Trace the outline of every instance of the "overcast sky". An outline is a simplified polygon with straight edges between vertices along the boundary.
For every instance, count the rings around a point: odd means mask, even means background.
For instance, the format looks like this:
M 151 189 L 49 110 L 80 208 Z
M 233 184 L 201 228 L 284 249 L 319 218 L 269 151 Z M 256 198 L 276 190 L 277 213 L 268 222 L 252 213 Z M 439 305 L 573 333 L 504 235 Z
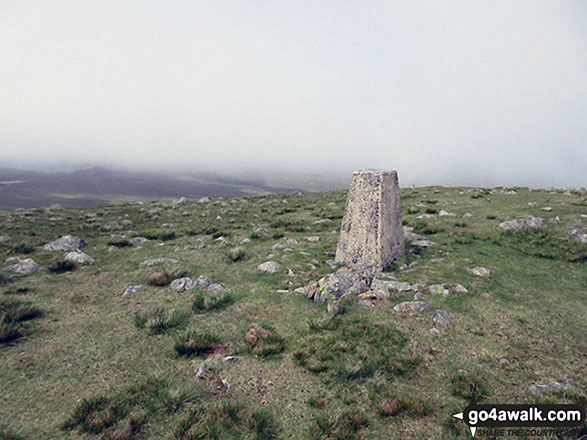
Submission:
M 527 185 L 545 187 L 587 186 L 587 1 L 491 1 L 487 0 L 375 1 L 242 1 L 0 0 L 0 166 L 28 166 L 91 163 L 150 168 L 181 166 L 192 169 L 222 167 L 351 172 L 360 168 L 397 169 L 403 184 Z

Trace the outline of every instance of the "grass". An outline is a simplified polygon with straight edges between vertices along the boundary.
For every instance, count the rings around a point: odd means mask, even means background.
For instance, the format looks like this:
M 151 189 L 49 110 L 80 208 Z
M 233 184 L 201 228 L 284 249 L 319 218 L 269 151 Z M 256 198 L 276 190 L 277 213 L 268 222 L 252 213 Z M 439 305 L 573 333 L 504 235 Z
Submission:
M 206 439 L 237 439 L 246 438 L 262 440 L 268 440 L 277 439 L 277 425 L 272 416 L 268 411 L 261 409 L 252 411 L 243 404 L 224 401 L 211 408 L 201 407 L 194 408 L 182 419 L 176 425 L 173 431 L 173 438 L 179 440 Z
M 202 313 L 210 311 L 220 310 L 234 303 L 234 298 L 231 294 L 227 292 L 223 292 L 219 294 L 210 294 L 206 292 L 199 291 L 195 294 L 194 299 L 192 303 L 192 310 L 196 313 Z
M 25 322 L 38 318 L 43 315 L 43 311 L 29 302 L 25 302 L 18 300 L 11 299 L 0 301 L 0 344 L 7 344 L 17 339 L 23 335 Z
M 217 337 L 207 333 L 202 333 L 195 331 L 189 331 L 176 337 L 173 347 L 178 356 L 188 357 L 195 356 L 202 356 L 211 351 L 213 347 L 219 340 Z
M 481 402 L 523 403 L 541 400 L 560 403 L 585 401 L 587 385 L 583 365 L 586 305 L 585 247 L 568 233 L 573 228 L 587 229 L 585 194 L 516 188 L 516 195 L 502 194 L 502 189 L 432 188 L 402 189 L 403 223 L 439 245 L 424 250 L 407 243 L 408 255 L 385 272 L 401 281 L 465 286 L 469 292 L 443 295 L 424 294 L 431 307 L 414 317 L 392 314 L 394 304 L 413 299 L 413 292 L 399 293 L 370 310 L 348 301 L 343 316 L 328 316 L 325 304 L 314 303 L 293 291 L 334 271 L 327 263 L 336 247 L 347 192 L 266 195 L 172 206 L 168 201 L 77 209 L 54 209 L 0 212 L 0 230 L 11 237 L 10 243 L 22 243 L 33 248 L 28 256 L 48 268 L 57 254 L 43 250 L 43 245 L 65 234 L 76 234 L 89 244 L 83 250 L 95 259 L 93 264 L 58 274 L 43 269 L 27 276 L 0 271 L 0 299 L 4 342 L 0 346 L 1 426 L 8 435 L 34 439 L 87 438 L 223 438 L 311 438 L 466 439 L 471 435 L 453 416 L 468 404 L 472 383 Z M 148 277 L 158 271 L 178 277 L 186 272 L 195 279 L 204 274 L 228 291 L 212 295 L 203 290 L 173 291 L 167 287 L 168 278 L 151 285 Z M 505 232 L 498 227 L 500 222 L 530 215 L 544 217 L 547 225 L 542 229 Z M 117 252 L 108 252 L 113 232 L 152 239 L 138 246 L 121 246 Z M 430 333 L 435 309 L 448 309 L 454 320 L 437 334 Z M 563 382 L 566 389 L 537 396 L 527 393 L 531 383 Z M 247 342 L 242 333 L 254 323 L 263 324 L 274 336 Z M 417 218 L 427 207 L 456 213 L 457 217 Z M 277 273 L 260 272 L 256 266 L 271 259 L 284 267 Z M 178 263 L 145 268 L 145 259 L 176 258 Z M 479 266 L 492 269 L 491 279 L 480 279 L 466 269 Z M 139 284 L 146 286 L 133 297 L 120 297 L 126 287 Z M 165 378 L 166 385 L 136 390 L 154 377 Z M 211 371 L 201 379 L 194 377 L 203 360 Z M 0 260 L 14 255 L 11 246 L 0 246 Z M 30 320 L 30 307 L 44 313 Z M 561 216 L 559 224 L 547 224 L 553 216 Z M 306 236 L 320 236 L 320 242 L 306 241 Z M 290 240 L 286 250 L 272 247 Z M 199 386 L 192 399 L 189 384 Z M 541 212 L 542 206 L 552 206 L 553 212 Z M 174 232 L 176 237 L 164 240 L 162 235 Z M 328 217 L 332 222 L 314 224 Z M 221 360 L 234 355 L 232 363 Z
M 53 261 L 48 267 L 49 271 L 56 274 L 59 274 L 67 272 L 75 271 L 78 267 L 75 263 L 70 261 L 59 258 Z

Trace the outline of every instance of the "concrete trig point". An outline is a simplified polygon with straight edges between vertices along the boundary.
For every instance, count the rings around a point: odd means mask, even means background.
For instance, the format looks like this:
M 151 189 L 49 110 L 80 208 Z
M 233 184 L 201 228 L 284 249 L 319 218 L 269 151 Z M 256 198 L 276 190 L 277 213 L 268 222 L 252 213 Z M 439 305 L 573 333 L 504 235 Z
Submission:
M 397 171 L 360 170 L 353 173 L 350 188 L 348 195 L 336 253 L 335 262 L 372 275 L 382 271 L 390 265 L 395 259 L 406 255 L 403 231 L 399 188 Z

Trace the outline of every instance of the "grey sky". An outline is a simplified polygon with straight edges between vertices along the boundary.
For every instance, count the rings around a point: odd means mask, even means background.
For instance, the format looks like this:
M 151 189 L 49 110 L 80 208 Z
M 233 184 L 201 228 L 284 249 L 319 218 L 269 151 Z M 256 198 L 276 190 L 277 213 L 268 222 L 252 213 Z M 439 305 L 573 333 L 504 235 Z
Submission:
M 450 1 L 218 1 L 97 1 L 5 0 L 0 2 L 0 166 L 48 163 L 100 163 L 139 167 L 246 167 L 350 171 L 357 168 L 398 169 L 401 183 L 490 185 L 585 186 L 587 181 L 587 1 Z

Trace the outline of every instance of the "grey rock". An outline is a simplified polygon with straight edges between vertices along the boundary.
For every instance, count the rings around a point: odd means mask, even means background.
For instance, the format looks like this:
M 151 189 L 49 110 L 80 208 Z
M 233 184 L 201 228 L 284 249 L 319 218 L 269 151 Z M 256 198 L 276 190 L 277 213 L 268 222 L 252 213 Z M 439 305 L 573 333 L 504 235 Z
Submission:
M 235 362 L 238 358 L 235 356 L 227 356 L 222 359 L 223 364 L 224 363 L 230 363 Z
M 81 251 L 77 250 L 76 251 L 70 252 L 69 252 L 65 255 L 64 260 L 67 261 L 78 264 L 83 265 L 90 264 L 94 262 L 94 259 L 88 255 Z
M 468 212 L 463 215 L 464 218 L 468 218 L 473 217 L 473 214 Z
M 539 217 L 535 217 L 531 215 L 529 215 L 526 221 L 526 225 L 529 227 L 536 228 L 544 226 L 544 219 Z
M 459 284 L 452 284 L 451 288 L 456 292 L 459 293 L 468 293 L 468 289 L 467 289 L 463 286 Z
M 552 211 L 552 207 L 544 207 L 543 206 L 542 211 L 548 212 L 551 212 Z
M 228 380 L 224 379 L 222 379 L 221 382 L 222 386 L 227 389 L 230 389 L 232 385 Z
M 327 309 L 328 313 L 336 316 L 337 315 L 342 315 L 344 312 L 344 308 L 339 302 L 333 301 L 329 301 L 327 305 Z
M 212 280 L 211 280 L 205 275 L 200 275 L 196 281 L 195 282 L 194 288 L 207 288 L 212 284 Z
M 505 358 L 500 358 L 498 361 L 499 364 L 502 365 L 502 366 L 510 363 L 509 359 Z
M 417 215 L 417 219 L 435 219 L 436 217 L 436 215 L 432 214 L 422 214 L 418 216 Z
M 506 230 L 517 230 L 522 229 L 525 225 L 525 221 L 522 219 L 516 219 L 514 220 L 506 221 L 499 224 L 499 228 Z
M 491 277 L 491 271 L 488 269 L 484 267 L 473 267 L 475 268 L 471 268 L 467 269 L 467 271 L 473 274 L 482 278 L 486 278 L 486 279 Z
M 433 317 L 433 321 L 437 324 L 441 325 L 445 325 L 445 326 L 450 324 L 452 320 L 452 316 L 451 314 L 448 310 L 444 309 L 438 309 L 434 312 Z
M 446 284 L 433 284 L 435 285 L 430 285 L 428 288 L 429 293 L 433 294 L 438 295 L 448 296 L 450 293 L 449 286 Z
M 555 225 L 560 223 L 561 219 L 559 216 L 555 216 L 557 217 L 553 217 L 549 219 L 548 220 L 548 224 Z
M 358 295 L 369 290 L 368 281 L 366 277 L 356 272 L 349 270 L 340 270 L 324 277 L 318 281 L 318 289 L 314 297 L 314 302 L 324 302 L 331 299 L 340 299 L 350 295 Z
M 208 294 L 219 294 L 225 291 L 226 290 L 225 287 L 220 284 L 216 283 L 213 283 L 209 285 L 206 290 Z
M 4 269 L 9 271 L 23 275 L 27 275 L 37 271 L 40 267 L 40 265 L 30 258 L 21 259 L 14 264 L 4 267 Z
M 319 242 L 321 238 L 320 236 L 307 236 L 303 238 L 306 239 L 304 240 L 311 242 Z
M 174 258 L 167 258 L 159 257 L 161 258 L 156 258 L 147 260 L 142 262 L 141 265 L 150 267 L 151 266 L 161 264 L 174 264 L 179 262 L 180 261 Z
M 118 251 L 118 248 L 116 246 L 112 246 L 108 248 L 108 252 L 111 253 Z
M 173 280 L 170 285 L 170 289 L 173 291 L 177 291 L 181 292 L 195 288 L 196 284 L 196 281 L 189 277 L 184 277 Z
M 435 335 L 439 335 L 440 334 L 440 330 L 439 329 L 434 327 L 434 328 L 429 329 L 428 332 Z
M 415 240 L 410 243 L 414 246 L 425 248 L 436 246 L 438 245 L 438 244 L 429 240 L 423 239 L 421 240 Z
M 49 243 L 44 245 L 43 249 L 50 251 L 64 251 L 68 252 L 76 250 L 85 247 L 86 243 L 80 238 L 72 235 L 65 235 L 60 238 Z
M 551 382 L 547 384 L 533 384 L 528 387 L 528 392 L 535 394 L 540 394 L 546 391 L 553 391 L 566 388 L 564 384 L 557 382 Z
M 430 304 L 426 301 L 408 301 L 406 302 L 402 302 L 394 306 L 392 310 L 394 314 L 411 315 L 415 314 L 420 313 L 428 308 Z
M 363 299 L 359 299 L 358 301 L 358 305 L 362 307 L 369 308 L 375 308 L 375 306 L 371 301 Z
M 332 220 L 327 218 L 326 219 L 322 219 L 314 221 L 313 224 L 321 224 L 328 223 L 332 222 Z
M 371 289 L 374 293 L 379 299 L 386 299 L 392 296 L 392 292 L 407 292 L 412 290 L 412 286 L 408 283 L 395 280 L 386 280 L 375 278 L 371 284 Z
M 196 378 L 201 379 L 203 379 L 206 374 L 207 374 L 209 370 L 206 363 L 204 362 L 202 362 L 199 366 L 198 370 L 196 374 Z
M 198 203 L 206 203 L 211 201 L 212 200 L 208 197 L 203 197 L 198 200 Z
M 298 244 L 298 241 L 294 239 L 287 239 L 286 242 L 288 245 L 294 245 Z
M 282 266 L 282 265 L 274 261 L 267 261 L 257 266 L 258 269 L 265 272 L 274 273 L 280 270 Z
M 261 289 L 257 288 L 254 288 L 250 289 L 250 292 L 253 293 L 261 293 L 262 291 Z
M 287 247 L 287 245 L 283 243 L 277 243 L 272 246 L 273 251 L 274 250 L 279 249 L 283 249 Z
M 141 290 L 145 286 L 141 285 L 132 285 L 128 287 L 127 287 L 121 296 L 124 297 L 131 297 L 133 296 Z
M 419 301 L 424 299 L 424 295 L 423 293 L 418 291 L 418 292 L 415 293 L 413 299 L 415 301 Z
M 146 242 L 150 240 L 144 237 L 142 237 L 138 236 L 140 237 L 135 237 L 130 240 L 133 243 L 137 244 L 141 244 Z
M 458 216 L 454 213 L 449 212 L 445 210 L 441 210 L 439 213 L 439 217 L 455 217 Z

